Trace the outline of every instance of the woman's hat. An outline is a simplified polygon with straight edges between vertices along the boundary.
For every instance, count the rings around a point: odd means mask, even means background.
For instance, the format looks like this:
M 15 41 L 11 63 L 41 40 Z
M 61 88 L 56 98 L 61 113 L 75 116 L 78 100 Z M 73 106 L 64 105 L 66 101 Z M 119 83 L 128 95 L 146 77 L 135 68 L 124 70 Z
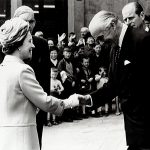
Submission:
M 14 18 L 6 21 L 5 22 L 0 28 L 0 42 L 3 48 L 5 48 L 9 47 L 18 42 L 23 40 L 27 34 L 29 30 L 29 24 L 25 21 L 20 18 L 16 17 L 18 18 Z

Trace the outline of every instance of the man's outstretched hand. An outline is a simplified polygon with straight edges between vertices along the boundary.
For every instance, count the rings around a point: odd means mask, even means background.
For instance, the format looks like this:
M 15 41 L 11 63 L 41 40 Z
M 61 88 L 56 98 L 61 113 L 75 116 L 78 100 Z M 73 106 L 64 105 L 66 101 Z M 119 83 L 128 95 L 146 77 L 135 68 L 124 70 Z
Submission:
M 68 99 L 63 100 L 65 110 L 66 109 L 71 108 L 81 105 L 85 105 L 89 107 L 93 106 L 92 105 L 92 103 L 91 96 L 89 95 L 73 94 L 72 95 L 67 98 Z
M 78 96 L 79 104 L 82 105 L 86 105 L 90 107 L 92 106 L 92 102 L 91 97 L 90 95 L 85 95 L 77 94 Z

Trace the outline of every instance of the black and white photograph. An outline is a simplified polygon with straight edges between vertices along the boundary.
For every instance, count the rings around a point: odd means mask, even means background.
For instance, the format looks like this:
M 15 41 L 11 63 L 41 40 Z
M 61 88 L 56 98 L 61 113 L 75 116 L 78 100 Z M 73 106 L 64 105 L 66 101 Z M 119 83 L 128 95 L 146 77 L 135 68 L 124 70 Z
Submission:
M 150 104 L 149 95 L 150 75 L 149 67 L 150 33 L 150 0 L 0 0 L 0 150 L 150 150 Z

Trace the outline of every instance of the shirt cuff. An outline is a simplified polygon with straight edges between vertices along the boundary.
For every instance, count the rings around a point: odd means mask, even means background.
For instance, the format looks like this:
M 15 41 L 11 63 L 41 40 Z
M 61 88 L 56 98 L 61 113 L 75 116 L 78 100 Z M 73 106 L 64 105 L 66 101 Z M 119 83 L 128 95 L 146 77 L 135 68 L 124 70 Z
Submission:
M 55 112 L 53 113 L 57 116 L 61 116 L 62 115 L 65 108 L 65 106 L 64 102 L 60 100 L 60 102 Z
M 88 96 L 87 101 L 86 107 L 87 106 L 88 107 L 92 107 L 93 105 L 93 103 L 91 95 L 86 95 Z

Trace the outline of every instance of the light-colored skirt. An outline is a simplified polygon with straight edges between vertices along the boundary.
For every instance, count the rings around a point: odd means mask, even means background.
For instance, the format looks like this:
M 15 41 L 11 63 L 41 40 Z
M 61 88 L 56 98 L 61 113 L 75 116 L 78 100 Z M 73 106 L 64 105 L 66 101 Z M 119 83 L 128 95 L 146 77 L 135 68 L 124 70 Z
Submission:
M 39 144 L 37 132 L 36 126 L 33 125 L 33 126 L 14 127 L 1 127 L 0 125 L 0 150 L 39 150 Z

